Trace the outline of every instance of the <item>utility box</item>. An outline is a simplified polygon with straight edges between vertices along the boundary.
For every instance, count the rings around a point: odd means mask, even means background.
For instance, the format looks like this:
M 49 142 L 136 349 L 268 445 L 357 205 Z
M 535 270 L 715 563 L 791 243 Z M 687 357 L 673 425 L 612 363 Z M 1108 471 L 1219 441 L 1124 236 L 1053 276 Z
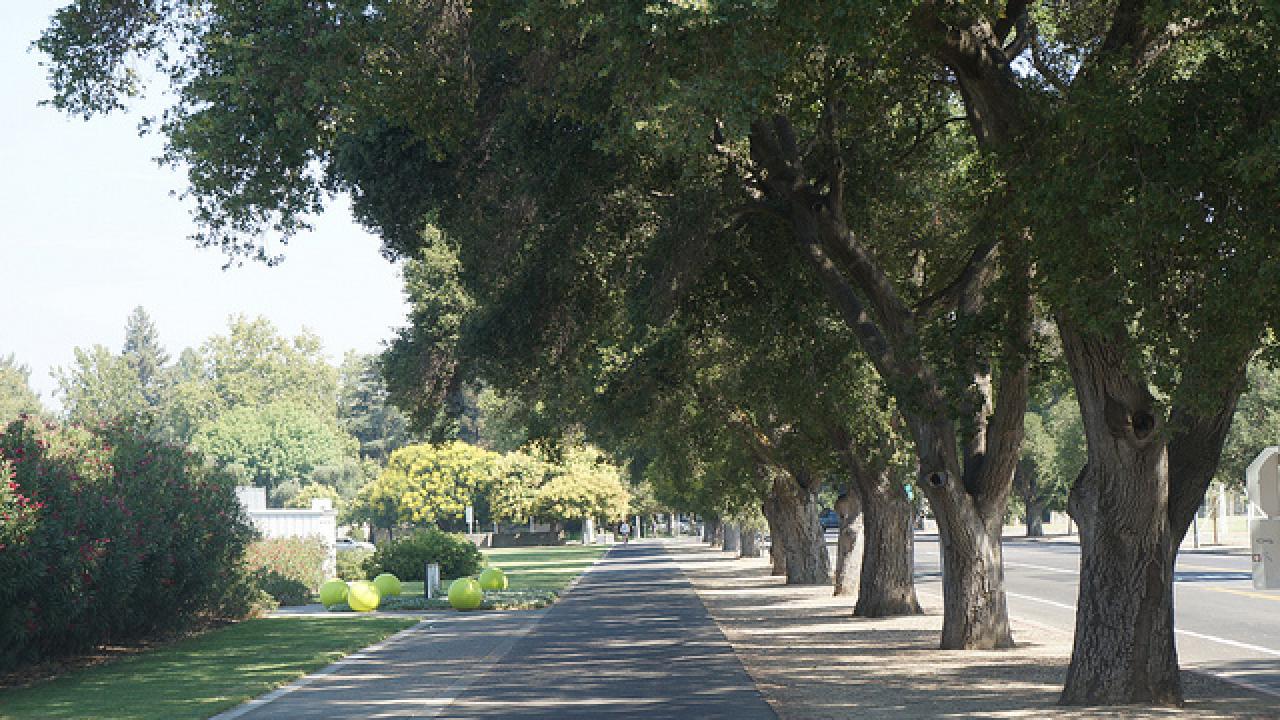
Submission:
M 1280 589 L 1280 447 L 1268 447 L 1259 454 L 1246 470 L 1246 486 L 1250 508 L 1250 526 L 1253 584 L 1256 589 Z

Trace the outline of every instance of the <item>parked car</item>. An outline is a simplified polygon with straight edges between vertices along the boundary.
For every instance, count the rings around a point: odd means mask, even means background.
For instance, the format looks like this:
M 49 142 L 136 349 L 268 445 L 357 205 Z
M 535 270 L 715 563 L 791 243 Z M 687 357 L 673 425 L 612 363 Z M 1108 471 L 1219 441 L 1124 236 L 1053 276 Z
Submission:
M 839 515 L 833 509 L 827 508 L 821 511 L 819 515 L 819 521 L 824 530 L 831 529 L 838 529 L 840 525 Z
M 360 549 L 373 551 L 376 547 L 372 543 L 361 541 L 356 541 L 350 538 L 344 537 L 336 540 L 335 546 L 337 551 L 347 551 Z

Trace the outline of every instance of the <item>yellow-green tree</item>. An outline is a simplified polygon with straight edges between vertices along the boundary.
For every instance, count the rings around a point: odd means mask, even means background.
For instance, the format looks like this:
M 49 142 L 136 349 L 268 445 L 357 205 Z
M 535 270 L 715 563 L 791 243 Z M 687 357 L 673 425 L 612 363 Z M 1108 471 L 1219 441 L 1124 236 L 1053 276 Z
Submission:
M 439 445 L 419 444 L 403 447 L 392 453 L 386 467 L 376 481 L 360 492 L 361 500 L 371 507 L 394 508 L 396 522 L 403 524 L 435 524 L 464 517 L 465 510 L 490 483 L 499 455 L 461 441 L 455 441 Z
M 540 487 L 532 503 L 531 510 L 533 516 L 557 522 L 586 517 L 609 521 L 622 518 L 627 513 L 630 494 L 623 480 L 622 469 L 612 463 L 596 448 L 589 446 L 575 446 L 566 450 L 562 462 L 554 466 L 551 478 Z
M 525 521 L 533 516 L 533 508 L 541 489 L 552 475 L 554 466 L 539 457 L 519 451 L 513 451 L 500 456 L 487 490 L 488 505 L 492 519 L 497 522 L 517 523 Z

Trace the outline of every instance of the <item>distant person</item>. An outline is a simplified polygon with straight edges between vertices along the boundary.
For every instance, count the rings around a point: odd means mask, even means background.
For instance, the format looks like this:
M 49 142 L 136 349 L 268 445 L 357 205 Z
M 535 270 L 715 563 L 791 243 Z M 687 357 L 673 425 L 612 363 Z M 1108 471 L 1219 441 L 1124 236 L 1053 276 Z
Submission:
M 629 523 L 624 520 L 619 524 L 618 529 L 619 534 L 623 539 L 624 544 L 628 543 L 631 530 Z

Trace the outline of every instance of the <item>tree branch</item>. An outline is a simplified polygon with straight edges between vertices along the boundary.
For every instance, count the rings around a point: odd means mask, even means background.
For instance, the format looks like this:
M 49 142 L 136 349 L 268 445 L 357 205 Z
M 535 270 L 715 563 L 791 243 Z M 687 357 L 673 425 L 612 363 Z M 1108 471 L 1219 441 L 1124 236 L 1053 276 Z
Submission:
M 995 259 L 998 240 L 987 240 L 977 245 L 959 274 L 945 287 L 919 301 L 913 309 L 913 315 L 918 319 L 938 311 L 945 311 L 954 309 L 966 301 L 976 297 L 995 275 Z

